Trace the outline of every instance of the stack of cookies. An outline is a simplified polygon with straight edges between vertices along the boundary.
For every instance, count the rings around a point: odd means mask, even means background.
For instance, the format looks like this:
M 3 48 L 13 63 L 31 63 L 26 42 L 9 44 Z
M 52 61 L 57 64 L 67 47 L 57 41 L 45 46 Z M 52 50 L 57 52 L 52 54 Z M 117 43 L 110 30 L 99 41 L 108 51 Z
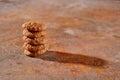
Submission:
M 44 25 L 37 22 L 26 22 L 28 23 L 24 23 L 22 26 L 24 30 L 23 31 L 23 36 L 24 34 L 23 38 L 24 42 L 23 48 L 25 49 L 24 53 L 26 53 L 24 54 L 31 57 L 35 57 L 39 56 L 47 51 L 47 43 L 45 33 L 45 26 Z

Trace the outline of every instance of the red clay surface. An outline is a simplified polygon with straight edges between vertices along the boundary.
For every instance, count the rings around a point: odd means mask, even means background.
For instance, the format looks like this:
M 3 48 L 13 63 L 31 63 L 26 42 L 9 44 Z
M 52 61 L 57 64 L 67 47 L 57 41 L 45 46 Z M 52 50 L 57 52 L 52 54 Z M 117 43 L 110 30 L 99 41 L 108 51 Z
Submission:
M 26 79 L 33 80 L 120 80 L 120 0 L 0 0 L 0 80 L 28 80 Z M 39 21 L 45 24 L 47 28 L 46 32 L 48 37 L 50 48 L 49 46 L 49 51 L 44 54 L 38 58 L 34 58 L 28 57 L 23 54 L 23 50 L 22 45 L 23 45 L 22 36 L 22 29 L 21 25 L 27 21 Z

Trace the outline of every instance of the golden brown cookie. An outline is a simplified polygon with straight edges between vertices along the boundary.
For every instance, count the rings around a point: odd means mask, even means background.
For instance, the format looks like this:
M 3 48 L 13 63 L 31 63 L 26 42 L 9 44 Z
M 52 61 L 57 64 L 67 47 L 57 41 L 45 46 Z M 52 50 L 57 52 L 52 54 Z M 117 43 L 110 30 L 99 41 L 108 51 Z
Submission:
M 27 50 L 24 50 L 24 54 L 27 56 L 33 57 L 37 57 L 45 53 L 47 51 L 45 50 L 41 50 L 36 52 L 32 52 Z
M 29 44 L 25 42 L 23 46 L 23 48 L 29 51 L 35 52 L 41 50 L 43 50 L 47 48 L 47 44 L 42 44 L 38 46 L 34 46 Z
M 44 31 L 38 32 L 31 32 L 26 29 L 23 30 L 23 35 L 30 38 L 39 38 L 37 37 L 45 36 L 46 33 Z
M 32 39 L 25 36 L 23 36 L 23 40 L 27 43 L 32 45 L 36 45 L 45 44 L 47 43 L 46 37 L 44 36 L 37 38 L 32 38 Z
M 46 29 L 47 28 L 43 25 L 45 24 L 41 24 L 37 22 L 27 22 L 22 25 L 23 28 L 28 30 L 31 31 L 41 31 Z

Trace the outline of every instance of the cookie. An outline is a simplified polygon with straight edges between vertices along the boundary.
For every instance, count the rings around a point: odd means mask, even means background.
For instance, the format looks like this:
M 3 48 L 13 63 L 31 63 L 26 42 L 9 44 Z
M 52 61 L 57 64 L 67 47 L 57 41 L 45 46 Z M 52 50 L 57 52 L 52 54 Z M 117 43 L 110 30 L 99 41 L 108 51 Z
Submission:
M 24 50 L 24 54 L 27 56 L 33 57 L 37 57 L 45 53 L 47 51 L 45 50 L 41 50 L 36 52 L 32 52 L 27 50 Z
M 41 24 L 37 22 L 27 22 L 22 25 L 23 29 L 26 29 L 30 31 L 42 31 L 46 29 L 47 28 L 43 25 L 45 24 Z
M 47 34 L 43 31 L 39 32 L 31 32 L 26 29 L 23 30 L 23 35 L 30 38 L 38 38 L 45 35 Z
M 38 46 L 34 46 L 29 44 L 25 42 L 23 46 L 23 48 L 29 51 L 35 52 L 41 50 L 43 50 L 47 48 L 47 44 L 42 44 Z
M 23 40 L 27 43 L 32 45 L 36 45 L 45 44 L 47 43 L 46 37 L 44 36 L 37 38 L 32 38 L 32 39 L 25 36 L 23 36 Z

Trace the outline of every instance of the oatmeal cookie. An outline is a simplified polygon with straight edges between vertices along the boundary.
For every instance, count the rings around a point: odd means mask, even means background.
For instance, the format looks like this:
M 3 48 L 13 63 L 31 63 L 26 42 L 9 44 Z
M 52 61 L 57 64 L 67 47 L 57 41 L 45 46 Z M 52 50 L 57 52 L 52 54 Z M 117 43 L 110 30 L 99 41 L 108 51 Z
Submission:
M 43 31 L 39 32 L 33 32 L 29 31 L 26 29 L 23 30 L 23 35 L 30 38 L 37 38 L 45 35 L 47 34 Z
M 36 45 L 45 44 L 47 43 L 46 37 L 44 36 L 37 38 L 32 38 L 32 39 L 25 36 L 23 36 L 23 40 L 27 43 L 32 45 Z
M 42 31 L 46 29 L 47 28 L 43 25 L 45 24 L 41 24 L 37 22 L 27 22 L 22 25 L 23 29 L 26 29 L 30 31 Z
M 45 53 L 47 51 L 45 50 L 41 50 L 36 52 L 32 52 L 27 50 L 24 50 L 24 54 L 27 56 L 33 57 L 37 57 Z
M 42 44 L 38 46 L 34 46 L 29 44 L 25 42 L 23 46 L 23 48 L 29 51 L 35 52 L 41 50 L 43 50 L 47 48 L 47 44 Z

